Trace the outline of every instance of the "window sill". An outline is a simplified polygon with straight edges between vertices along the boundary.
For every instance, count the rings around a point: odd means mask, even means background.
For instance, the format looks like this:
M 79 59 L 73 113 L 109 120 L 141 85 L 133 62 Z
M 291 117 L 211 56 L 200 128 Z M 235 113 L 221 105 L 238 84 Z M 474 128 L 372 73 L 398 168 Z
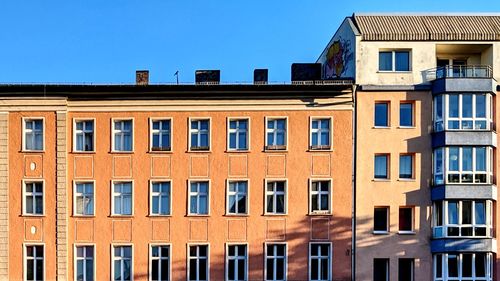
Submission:
M 230 217 L 250 217 L 250 215 L 248 214 L 233 214 L 227 213 L 223 216 Z
M 264 149 L 263 152 L 268 153 L 281 153 L 288 152 L 288 149 L 274 149 L 270 150 L 268 149 Z
M 149 150 L 148 153 L 153 154 L 171 154 L 174 152 L 171 150 L 160 151 L 156 150 Z
M 206 217 L 210 217 L 210 214 L 187 214 L 186 217 L 194 217 L 192 218 L 198 217 L 202 218 Z
M 96 217 L 95 215 L 87 215 L 73 214 L 72 217 L 75 218 L 79 218 L 77 219 L 84 218 L 92 219 Z
M 230 150 L 228 149 L 224 152 L 227 153 L 249 153 L 252 151 L 248 150 Z
M 396 128 L 401 129 L 416 129 L 416 127 L 414 126 L 399 126 Z
M 22 150 L 19 152 L 24 153 L 45 153 L 45 150 Z
M 333 152 L 333 149 L 308 149 L 307 152 L 313 152 L 311 153 L 318 152 Z
M 378 70 L 377 73 L 386 74 L 409 74 L 413 73 L 412 70 L 404 71 L 382 70 Z
M 134 218 L 134 215 L 121 215 L 117 214 L 119 215 L 109 215 L 110 218 Z
M 401 235 L 416 235 L 416 232 L 414 231 L 398 231 L 398 234 Z
M 70 153 L 75 154 L 96 154 L 96 151 L 73 151 Z
M 391 129 L 391 127 L 389 126 L 373 126 L 372 129 Z
M 152 218 L 168 218 L 172 217 L 172 214 L 165 214 L 167 215 L 159 214 L 151 214 L 147 215 L 147 217 Z
M 46 217 L 46 215 L 44 214 L 30 214 L 24 213 L 20 216 L 23 217 Z
M 311 212 L 307 215 L 312 216 L 332 216 L 332 213 L 329 211 L 325 212 Z
M 263 216 L 278 217 L 282 216 L 286 216 L 289 214 L 287 213 L 264 213 Z
M 392 180 L 389 178 L 375 178 L 371 180 L 374 182 L 389 182 Z
M 414 182 L 417 180 L 414 178 L 399 178 L 398 181 L 405 182 Z
M 389 231 L 373 231 L 372 234 L 377 235 L 388 235 L 390 234 Z
M 210 150 L 190 150 L 190 149 L 185 152 L 190 153 L 210 153 L 213 152 L 209 149 Z
M 111 151 L 108 153 L 115 154 L 132 154 L 135 152 L 133 151 Z

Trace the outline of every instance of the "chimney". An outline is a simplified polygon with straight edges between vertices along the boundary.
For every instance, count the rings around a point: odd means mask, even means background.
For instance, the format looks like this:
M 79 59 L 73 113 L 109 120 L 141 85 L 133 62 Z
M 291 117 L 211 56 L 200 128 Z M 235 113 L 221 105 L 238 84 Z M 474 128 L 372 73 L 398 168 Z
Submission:
M 321 64 L 319 63 L 293 63 L 291 67 L 291 80 L 292 82 L 305 81 L 314 81 L 321 80 Z
M 220 82 L 220 70 L 196 70 L 195 75 L 195 80 L 196 84 L 211 85 L 218 85 Z
M 254 84 L 268 84 L 268 69 L 255 69 L 254 72 Z
M 148 85 L 149 83 L 149 71 L 147 70 L 137 70 L 136 73 L 136 85 Z

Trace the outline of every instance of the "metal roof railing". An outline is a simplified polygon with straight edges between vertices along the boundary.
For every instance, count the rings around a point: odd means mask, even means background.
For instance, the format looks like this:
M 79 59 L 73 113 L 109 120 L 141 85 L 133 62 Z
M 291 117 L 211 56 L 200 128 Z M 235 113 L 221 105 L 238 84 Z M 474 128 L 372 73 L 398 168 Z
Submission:
M 444 78 L 493 78 L 493 68 L 489 65 L 447 65 L 445 66 L 438 67 L 424 71 L 427 82 L 428 81 Z

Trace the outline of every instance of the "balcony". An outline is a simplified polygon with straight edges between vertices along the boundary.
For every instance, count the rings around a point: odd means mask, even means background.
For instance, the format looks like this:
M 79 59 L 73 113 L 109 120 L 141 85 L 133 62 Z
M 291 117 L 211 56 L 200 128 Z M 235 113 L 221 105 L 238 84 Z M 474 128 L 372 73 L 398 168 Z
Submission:
M 432 81 L 432 90 L 433 94 L 439 94 L 447 92 L 473 92 L 492 93 L 496 92 L 496 82 L 493 76 L 493 68 L 489 65 L 448 65 L 431 69 L 424 71 L 425 80 Z

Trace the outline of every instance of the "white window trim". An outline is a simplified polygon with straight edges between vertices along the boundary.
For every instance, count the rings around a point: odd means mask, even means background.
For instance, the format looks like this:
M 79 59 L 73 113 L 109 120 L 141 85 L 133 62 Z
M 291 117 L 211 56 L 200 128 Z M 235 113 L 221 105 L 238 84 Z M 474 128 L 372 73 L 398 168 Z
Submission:
M 96 188 L 95 180 L 74 180 L 73 183 L 73 216 L 76 217 L 95 217 L 96 215 Z M 77 202 L 76 204 L 77 193 L 76 188 L 77 184 L 81 184 L 81 183 L 85 184 L 86 183 L 92 183 L 93 187 L 93 201 L 94 199 L 93 208 L 93 215 L 79 214 L 76 211 Z
M 312 258 L 311 253 L 311 246 L 315 244 L 328 244 L 329 246 L 328 267 L 328 271 L 329 275 L 328 276 L 328 280 L 331 280 L 332 276 L 332 260 L 333 254 L 332 256 L 333 250 L 333 243 L 331 242 L 309 242 L 308 253 L 308 279 L 311 280 L 311 262 Z
M 440 226 L 436 225 L 437 217 L 437 212 L 434 212 L 433 220 L 432 225 L 433 237 L 438 238 L 493 238 L 492 232 L 493 230 L 493 204 L 491 200 L 471 199 L 455 199 L 450 200 L 436 201 L 433 206 L 435 210 L 437 204 L 442 204 L 442 220 L 443 224 Z M 448 235 L 448 227 L 458 228 L 460 232 L 462 228 L 472 228 L 474 234 L 475 227 L 486 228 L 486 235 L 484 236 L 477 235 L 467 236 L 463 235 L 451 236 Z M 475 220 L 475 214 L 476 210 L 475 206 L 476 202 L 485 202 L 485 214 L 486 224 L 476 224 Z M 458 202 L 458 224 L 449 224 L 448 221 L 449 216 L 448 209 L 448 205 L 449 201 Z M 463 208 L 462 205 L 464 201 L 471 201 L 472 203 L 471 215 L 472 223 L 470 224 L 461 224 L 463 212 L 462 213 Z M 436 235 L 437 230 L 441 230 L 442 236 Z
M 169 257 L 168 262 L 169 266 L 168 277 L 169 275 L 169 280 L 172 280 L 172 243 L 149 243 L 148 250 L 148 257 L 149 255 L 148 262 L 148 269 L 149 267 L 148 274 L 148 280 L 152 280 L 152 260 L 153 262 L 152 255 L 152 248 L 155 247 L 168 247 L 169 249 Z
M 433 181 L 435 182 L 436 175 L 442 175 L 436 173 L 437 164 L 437 158 L 435 155 L 438 150 L 442 150 L 442 163 L 441 163 L 443 170 L 443 183 L 438 185 L 447 184 L 468 185 L 473 184 L 484 185 L 488 185 L 492 184 L 492 177 L 493 173 L 492 169 L 493 165 L 492 163 L 494 157 L 492 148 L 488 146 L 448 146 L 444 147 L 437 148 L 433 150 Z M 476 159 L 477 161 L 476 152 L 476 148 L 486 148 L 486 172 L 476 171 Z M 463 147 L 472 147 L 472 171 L 463 171 L 462 167 Z M 450 171 L 449 168 L 450 159 L 449 152 L 450 148 L 459 148 L 459 171 Z M 460 179 L 462 175 L 470 174 L 473 178 L 473 182 L 448 182 L 448 176 L 451 174 L 458 174 Z M 475 176 L 478 175 L 482 175 L 482 174 L 486 175 L 486 183 L 478 183 L 474 182 Z
M 265 242 L 264 245 L 264 279 L 267 281 L 275 281 L 267 279 L 267 249 L 268 245 L 284 245 L 285 247 L 284 266 L 284 275 L 285 279 L 283 280 L 288 280 L 288 243 L 286 242 Z
M 308 214 L 311 215 L 332 215 L 332 207 L 333 187 L 333 183 L 332 178 L 310 178 L 309 181 L 309 189 L 308 196 L 309 196 L 308 200 L 309 204 L 308 205 Z M 327 211 L 312 211 L 312 183 L 319 181 L 325 181 L 329 182 L 329 200 L 328 204 L 329 210 Z
M 93 271 L 94 279 L 95 281 L 97 277 L 96 274 L 96 264 L 97 266 L 96 259 L 97 259 L 96 254 L 96 244 L 94 243 L 75 243 L 73 246 L 73 274 L 74 280 L 77 280 L 77 247 L 86 247 L 90 246 L 93 247 Z
M 27 247 L 32 246 L 42 246 L 43 248 L 43 279 L 46 280 L 46 265 L 47 261 L 46 256 L 46 250 L 45 243 L 37 242 L 32 242 L 34 243 L 28 242 L 30 243 L 23 243 L 23 280 L 27 280 Z
M 73 144 L 72 148 L 73 148 L 72 152 L 75 153 L 95 153 L 96 151 L 96 118 L 73 118 Z M 76 123 L 78 122 L 82 122 L 83 121 L 92 121 L 93 123 L 93 150 L 88 151 L 82 150 L 78 150 L 77 147 L 76 135 L 77 135 Z
M 199 152 L 204 153 L 211 152 L 212 148 L 212 118 L 210 117 L 189 117 L 188 120 L 188 125 L 187 130 L 188 136 L 187 151 L 190 152 Z M 192 150 L 191 147 L 191 122 L 194 121 L 201 121 L 204 120 L 208 120 L 208 149 L 206 150 Z
M 22 117 L 22 152 L 45 152 L 45 144 L 46 126 L 45 117 Z M 40 150 L 30 150 L 26 148 L 26 121 L 30 121 L 28 120 L 42 120 L 42 149 Z
M 172 179 L 155 179 L 149 181 L 149 216 L 160 217 L 171 217 L 173 212 L 172 210 L 173 208 L 172 203 L 173 187 L 173 183 Z M 169 205 L 170 207 L 169 214 L 154 214 L 152 209 L 153 205 L 152 203 L 153 191 L 153 184 L 156 183 L 163 183 L 166 182 L 170 183 Z
M 205 280 L 210 280 L 210 243 L 187 243 L 186 246 L 186 250 L 187 273 L 186 278 L 189 279 L 190 265 L 190 255 L 189 251 L 191 246 L 207 246 L 207 279 Z
M 244 242 L 240 243 L 226 243 L 225 248 L 225 280 L 229 280 L 228 272 L 229 268 L 229 251 L 228 251 L 230 246 L 244 246 L 246 247 L 245 256 L 245 272 L 244 280 L 248 280 L 248 276 L 249 266 L 248 268 L 249 262 L 249 247 L 247 242 Z
M 236 178 L 226 179 L 226 211 L 225 215 L 228 216 L 248 216 L 250 213 L 250 179 L 246 178 L 240 178 L 242 179 Z M 246 182 L 247 186 L 246 195 L 246 212 L 244 213 L 230 213 L 229 210 L 229 195 L 230 197 L 229 190 L 229 184 L 233 182 Z
M 211 179 L 190 179 L 188 180 L 187 193 L 187 198 L 188 202 L 187 207 L 187 216 L 202 217 L 206 217 L 211 215 L 211 203 L 210 205 L 212 191 L 211 190 Z M 191 213 L 190 202 L 191 202 L 190 198 L 191 194 L 191 183 L 195 183 L 197 182 L 206 182 L 208 183 L 208 187 L 207 192 L 208 190 L 207 201 L 207 214 L 201 214 Z
M 264 213 L 265 215 L 274 216 L 279 216 L 288 215 L 288 179 L 286 178 L 266 178 L 264 181 Z M 271 182 L 285 182 L 285 187 L 284 196 L 285 200 L 284 213 L 278 213 L 268 212 L 267 209 L 267 204 L 268 206 L 267 199 L 268 192 L 267 189 L 267 184 Z M 272 243 L 275 244 L 277 243 Z
M 154 117 L 150 118 L 149 119 L 149 152 L 152 153 L 172 153 L 173 151 L 173 139 L 174 141 L 173 134 L 173 118 L 171 117 Z M 156 121 L 169 121 L 170 123 L 170 150 L 154 150 L 152 149 L 153 145 L 153 122 L 155 122 Z
M 115 259 L 114 254 L 114 248 L 117 247 L 131 247 L 131 281 L 135 280 L 134 279 L 134 263 L 135 265 L 134 256 L 134 244 L 118 243 L 111 243 L 110 248 L 111 252 L 110 253 L 111 273 L 111 279 L 112 281 L 114 280 L 115 272 L 114 263 Z
M 331 116 L 310 116 L 309 119 L 309 144 L 308 151 L 312 152 L 317 151 L 333 151 L 333 145 L 334 147 L 333 140 L 333 117 Z M 329 148 L 320 148 L 312 149 L 313 145 L 312 144 L 312 136 L 313 132 L 312 125 L 313 121 L 319 119 L 328 119 L 329 121 L 329 140 L 330 138 Z
M 382 208 L 386 209 L 386 230 L 375 230 L 375 217 L 373 214 L 373 226 L 372 224 L 373 230 L 372 234 L 389 234 L 391 225 L 390 224 L 390 206 L 380 206 L 377 205 L 376 207 L 375 205 L 373 209 L 375 213 L 375 209 Z
M 135 197 L 134 192 L 135 187 L 134 184 L 134 180 L 112 180 L 111 183 L 111 191 L 110 189 L 111 195 L 110 193 L 111 201 L 111 216 L 116 217 L 130 217 L 134 216 L 135 211 L 134 204 Z M 131 201 L 132 199 L 131 206 L 131 213 L 130 215 L 126 214 L 115 214 L 114 211 L 114 187 L 115 183 L 127 183 L 130 182 L 131 184 L 131 197 L 132 195 Z
M 492 99 L 492 95 L 488 93 L 482 93 L 465 92 L 461 93 L 456 93 L 442 94 L 437 96 L 433 98 L 433 130 L 436 131 L 489 131 L 491 130 L 493 110 L 492 109 L 493 104 Z M 475 121 L 486 121 L 486 129 L 451 129 L 448 125 L 448 121 L 458 121 L 461 128 L 461 121 L 472 121 L 475 127 Z M 486 118 L 480 118 L 476 117 L 476 97 L 481 94 L 485 94 L 486 102 Z M 462 117 L 463 95 L 468 95 L 472 95 L 472 118 L 466 118 Z M 459 99 L 459 107 L 458 109 L 459 113 L 459 117 L 449 117 L 450 109 L 450 100 L 449 102 L 450 95 L 458 95 Z M 442 99 L 442 115 L 443 115 L 441 119 L 437 119 L 437 113 L 436 100 L 440 95 Z M 437 130 L 436 122 L 442 122 L 443 130 Z
M 111 121 L 111 148 L 112 148 L 111 152 L 114 153 L 134 153 L 135 143 L 135 139 L 134 134 L 135 136 L 135 130 L 134 126 L 135 126 L 134 118 L 126 117 L 122 118 L 112 118 Z M 131 121 L 131 150 L 125 150 L 127 151 L 120 150 L 116 150 L 115 145 L 115 135 L 116 131 L 114 126 L 116 121 L 117 122 L 121 122 L 119 121 Z
M 245 117 L 228 117 L 226 123 L 227 129 L 227 133 L 226 135 L 227 139 L 226 141 L 227 145 L 226 150 L 232 152 L 247 152 L 251 151 L 251 121 L 250 117 L 249 117 L 243 116 Z M 235 130 L 238 140 L 238 130 L 240 129 L 230 129 L 230 122 L 233 121 L 241 121 L 246 119 L 247 123 L 246 138 L 247 144 L 247 148 L 245 149 L 234 148 L 230 148 L 230 136 L 231 130 Z M 238 144 L 238 141 L 236 141 L 236 144 Z
M 404 129 L 414 128 L 416 127 L 416 123 L 417 119 L 415 118 L 416 112 L 416 104 L 415 100 L 401 100 L 399 103 L 399 121 L 398 128 L 406 128 Z M 404 104 L 410 104 L 411 106 L 412 111 L 411 122 L 413 124 L 409 125 L 411 126 L 401 125 L 401 105 L 403 105 Z
M 382 73 L 412 73 L 412 49 L 409 49 L 403 48 L 401 49 L 379 49 L 378 53 L 377 63 L 378 61 L 377 72 Z M 396 57 L 395 53 L 398 52 L 402 52 L 406 51 L 410 54 L 409 55 L 408 62 L 409 70 L 396 70 Z M 392 54 L 392 65 L 391 70 L 380 70 L 380 53 L 383 52 L 391 52 Z
M 402 209 L 411 209 L 411 230 L 400 230 L 399 227 L 399 219 L 398 222 L 398 234 L 414 234 L 416 233 L 415 224 L 415 206 L 407 205 L 403 206 L 399 206 L 398 213 L 398 217 L 399 215 L 399 210 Z
M 442 281 L 449 280 L 448 271 L 448 255 L 456 255 L 459 263 L 458 268 L 458 277 L 450 277 L 454 280 L 466 280 L 475 281 L 473 280 L 482 281 L 492 281 L 493 279 L 494 266 L 493 263 L 493 257 L 492 253 L 486 253 L 486 269 L 485 273 L 486 277 L 462 277 L 463 269 L 463 253 L 457 252 L 452 253 L 437 253 L 433 254 L 433 280 Z M 437 273 L 437 261 L 438 257 L 442 259 L 442 277 L 436 277 Z M 475 276 L 475 266 L 476 252 L 470 252 L 467 254 L 473 254 L 473 258 L 472 263 L 473 266 L 472 271 Z
M 288 116 L 265 116 L 264 133 L 265 140 L 264 145 L 264 151 L 268 152 L 272 152 L 276 151 L 281 152 L 288 151 L 288 147 L 289 129 L 289 123 Z M 285 121 L 285 142 L 284 144 L 285 148 L 283 149 L 268 149 L 268 121 L 281 120 L 279 119 L 284 119 Z
M 46 212 L 46 204 L 45 200 L 46 196 L 45 197 L 46 191 L 46 187 L 45 180 L 43 179 L 23 179 L 22 182 L 22 215 L 25 216 L 41 217 L 45 216 Z M 42 184 L 42 189 L 43 187 L 42 195 L 42 199 L 43 209 L 42 214 L 30 214 L 26 212 L 26 205 L 27 207 L 26 198 L 26 184 L 29 183 L 39 183 L 41 182 Z

